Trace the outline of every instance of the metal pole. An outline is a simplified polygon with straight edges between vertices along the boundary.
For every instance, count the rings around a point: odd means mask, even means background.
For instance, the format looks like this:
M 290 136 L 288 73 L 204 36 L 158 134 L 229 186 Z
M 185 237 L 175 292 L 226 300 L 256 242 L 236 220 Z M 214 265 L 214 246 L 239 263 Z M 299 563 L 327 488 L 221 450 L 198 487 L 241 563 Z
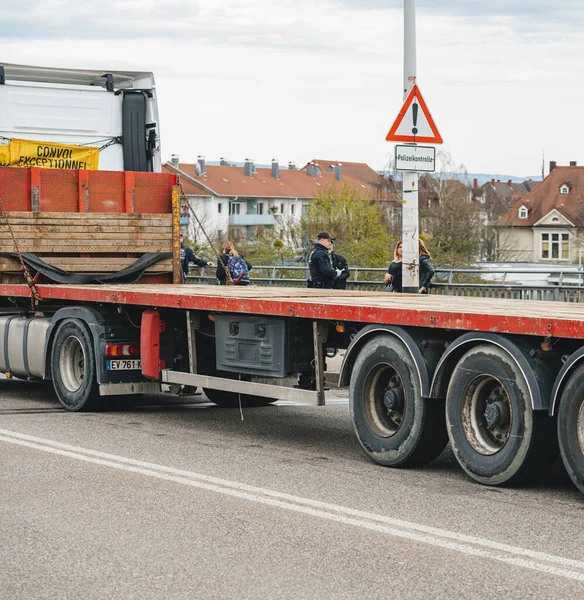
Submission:
M 403 259 L 402 268 L 403 292 L 418 293 L 419 289 L 419 254 L 418 239 L 419 235 L 418 172 L 404 172 L 403 179 L 402 247 Z M 417 83 L 416 50 L 416 35 L 415 0 L 404 0 L 404 102 L 412 87 Z

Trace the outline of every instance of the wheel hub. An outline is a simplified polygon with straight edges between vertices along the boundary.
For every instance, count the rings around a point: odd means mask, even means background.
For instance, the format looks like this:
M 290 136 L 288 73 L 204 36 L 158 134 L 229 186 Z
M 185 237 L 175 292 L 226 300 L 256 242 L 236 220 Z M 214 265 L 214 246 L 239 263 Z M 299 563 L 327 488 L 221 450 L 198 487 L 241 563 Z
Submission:
M 506 405 L 502 402 L 499 401 L 488 404 L 484 413 L 485 422 L 488 429 L 494 429 L 502 425 L 507 424 L 508 420 L 508 412 L 506 409 Z
M 472 381 L 464 393 L 464 398 L 462 420 L 463 428 L 466 438 L 474 449 L 481 454 L 487 456 L 495 454 L 503 448 L 507 442 L 511 433 L 512 413 L 510 399 L 501 381 L 488 374 L 480 374 Z
M 365 415 L 370 426 L 379 437 L 390 437 L 396 434 L 404 422 L 406 406 L 406 397 L 403 383 L 399 374 L 393 365 L 382 363 L 377 365 L 369 372 L 365 389 Z
M 394 411 L 399 408 L 400 404 L 400 399 L 398 393 L 396 389 L 387 389 L 384 395 L 383 402 L 388 411 Z

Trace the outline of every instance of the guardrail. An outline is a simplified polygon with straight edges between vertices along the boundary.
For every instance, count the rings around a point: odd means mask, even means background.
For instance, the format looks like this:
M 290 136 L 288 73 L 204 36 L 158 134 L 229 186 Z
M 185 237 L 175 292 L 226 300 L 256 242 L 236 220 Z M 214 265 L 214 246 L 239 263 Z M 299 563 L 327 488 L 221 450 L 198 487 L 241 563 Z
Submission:
M 584 302 L 584 272 L 577 267 L 566 267 L 559 270 L 542 267 L 538 268 L 476 269 L 437 268 L 430 292 L 434 294 L 475 297 L 480 298 L 484 297 L 579 302 Z M 305 287 L 309 272 L 306 266 L 254 266 L 249 278 L 254 285 L 277 287 Z M 382 283 L 386 268 L 351 268 L 351 275 L 347 281 L 347 290 L 382 291 L 386 288 Z M 532 275 L 553 273 L 556 284 L 538 285 L 507 282 L 512 275 L 525 274 Z M 212 284 L 216 283 L 213 269 L 211 273 L 202 269 L 192 269 L 186 282 Z M 485 279 L 500 279 L 500 282 L 486 282 Z M 568 278 L 572 281 L 572 285 L 565 285 Z

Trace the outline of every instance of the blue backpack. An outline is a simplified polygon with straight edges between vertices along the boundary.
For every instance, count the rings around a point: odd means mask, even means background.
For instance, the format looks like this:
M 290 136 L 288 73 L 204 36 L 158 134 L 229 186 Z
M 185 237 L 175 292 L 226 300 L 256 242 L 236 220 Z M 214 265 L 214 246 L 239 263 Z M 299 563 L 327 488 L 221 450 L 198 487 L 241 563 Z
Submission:
M 228 265 L 229 272 L 233 281 L 234 285 L 238 285 L 241 281 L 249 282 L 249 272 L 247 264 L 245 260 L 240 256 L 234 257 L 230 256 L 228 260 Z

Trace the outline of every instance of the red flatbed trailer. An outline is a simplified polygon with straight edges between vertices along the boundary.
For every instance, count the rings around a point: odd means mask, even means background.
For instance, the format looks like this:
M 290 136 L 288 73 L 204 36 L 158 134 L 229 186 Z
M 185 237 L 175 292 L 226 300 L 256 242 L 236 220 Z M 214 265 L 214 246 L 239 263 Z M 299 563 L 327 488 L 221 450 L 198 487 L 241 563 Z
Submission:
M 132 284 L 128 285 L 37 285 L 42 299 L 147 306 L 147 307 L 244 313 L 264 315 L 419 327 L 565 338 L 584 339 L 584 305 L 553 302 L 423 295 L 327 290 L 325 295 L 321 290 L 286 288 L 192 285 L 173 286 Z M 24 285 L 0 285 L 0 295 L 30 297 L 30 289 Z
M 283 398 L 325 404 L 326 357 L 335 349 L 346 349 L 339 385 L 348 385 L 352 423 L 362 448 L 373 460 L 385 466 L 403 467 L 424 465 L 438 456 L 449 441 L 459 463 L 474 480 L 490 486 L 530 482 L 553 466 L 559 449 L 571 479 L 584 493 L 584 306 L 549 302 L 259 287 L 176 285 L 181 279 L 178 244 L 180 205 L 175 175 L 148 173 L 120 173 L 0 168 L 0 192 L 5 212 L 0 234 L 0 247 L 6 254 L 0 257 L 0 370 L 16 377 L 51 381 L 58 399 L 68 411 L 98 410 L 126 395 L 201 387 L 212 402 L 224 407 L 265 405 Z M 50 266 L 37 266 L 40 279 L 34 283 L 38 298 L 31 306 L 31 288 L 25 284 L 17 253 L 30 253 Z M 107 277 L 117 277 L 147 255 L 157 259 L 139 272 L 137 283 L 113 284 Z M 85 283 L 52 284 L 71 273 Z

